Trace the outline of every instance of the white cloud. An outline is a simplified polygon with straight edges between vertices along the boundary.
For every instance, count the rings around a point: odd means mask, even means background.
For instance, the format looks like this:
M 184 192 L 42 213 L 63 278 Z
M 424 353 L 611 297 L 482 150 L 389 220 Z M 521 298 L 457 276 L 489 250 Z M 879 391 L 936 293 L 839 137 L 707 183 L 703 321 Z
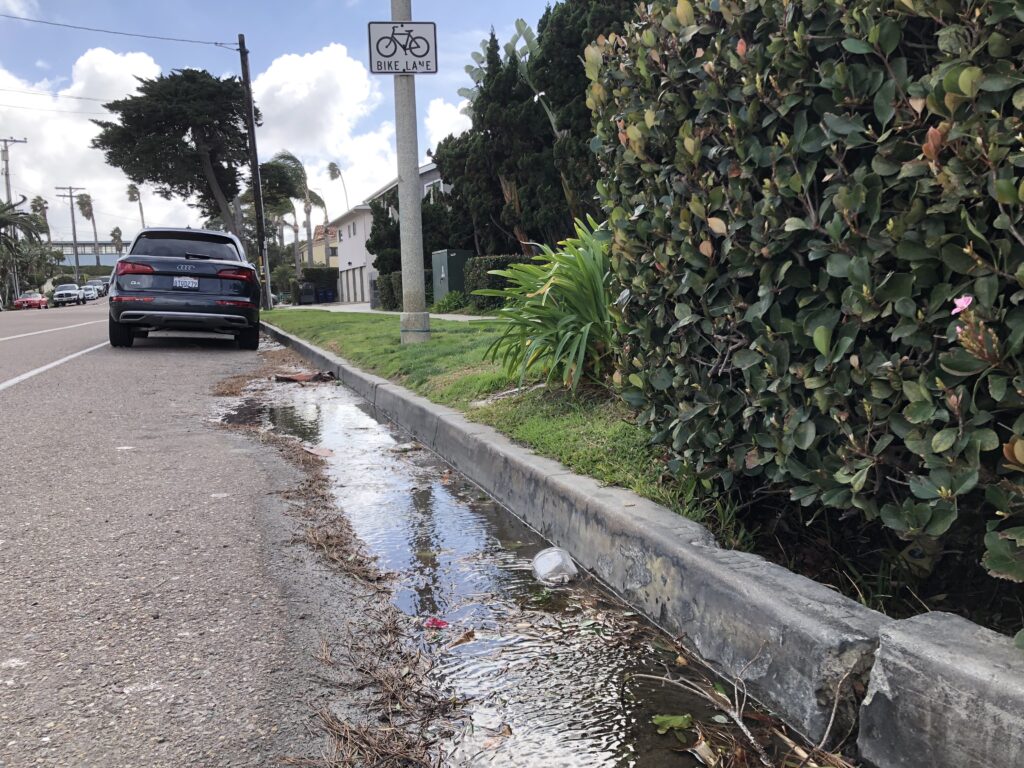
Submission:
M 91 141 L 100 129 L 90 121 L 105 115 L 100 102 L 61 98 L 70 95 L 106 99 L 121 98 L 135 91 L 137 84 L 134 76 L 153 77 L 160 73 L 160 66 L 146 53 L 117 54 L 107 49 L 97 48 L 86 51 L 73 65 L 71 81 L 58 91 L 57 81 L 27 82 L 0 67 L 0 87 L 17 91 L 46 90 L 50 96 L 5 91 L 4 102 L 12 107 L 0 107 L 0 119 L 7 135 L 27 138 L 29 143 L 16 145 L 11 150 L 12 191 L 17 197 L 41 195 L 49 201 L 51 230 L 55 239 L 70 239 L 70 215 L 66 201 L 57 197 L 56 185 L 72 185 L 85 188 L 93 197 L 101 239 L 115 226 L 120 226 L 126 238 L 140 227 L 137 205 L 128 201 L 125 195 L 126 179 L 120 171 L 107 165 L 101 152 L 90 147 Z M 199 216 L 182 201 L 166 201 L 147 192 L 143 200 L 148 224 L 184 225 L 197 223 Z M 91 225 L 79 221 L 79 236 L 91 240 Z
M 350 206 L 354 206 L 395 176 L 397 164 L 394 146 L 394 126 L 385 120 L 360 133 L 359 124 L 371 115 L 383 101 L 380 80 L 373 79 L 362 62 L 353 58 L 344 45 L 332 44 L 315 52 L 302 55 L 290 54 L 277 58 L 253 82 L 254 96 L 264 122 L 257 135 L 261 158 L 286 148 L 304 161 L 313 188 L 325 197 L 330 217 L 338 216 L 345 210 L 345 195 L 340 181 L 330 181 L 327 174 L 327 163 L 336 162 L 342 171 Z
M 50 63 L 42 59 L 38 59 L 35 63 L 35 66 L 40 69 L 49 70 L 51 67 Z
M 281 56 L 254 79 L 254 94 L 265 124 L 257 131 L 261 157 L 266 159 L 281 149 L 289 149 L 305 162 L 312 186 L 325 197 L 331 217 L 340 215 L 348 204 L 353 207 L 396 176 L 395 130 L 389 110 L 380 109 L 392 80 L 373 78 L 363 63 L 353 58 L 343 45 L 334 44 L 309 54 Z M 140 227 L 137 206 L 125 198 L 126 179 L 120 170 L 107 166 L 102 153 L 89 145 L 100 129 L 90 121 L 104 117 L 102 102 L 122 98 L 136 91 L 136 76 L 151 78 L 160 74 L 161 67 L 148 53 L 116 53 L 100 47 L 82 53 L 69 72 L 52 70 L 33 83 L 0 67 L 0 87 L 21 91 L 45 91 L 48 95 L 5 92 L 0 116 L 6 135 L 28 138 L 29 143 L 11 148 L 12 191 L 30 198 L 40 194 L 50 202 L 50 224 L 55 238 L 70 239 L 70 216 L 66 202 L 56 197 L 55 185 L 84 186 L 93 197 L 101 238 L 118 225 L 127 237 Z M 146 221 L 148 225 L 195 226 L 202 222 L 199 213 L 181 200 L 166 201 L 143 187 Z M 430 106 L 426 132 L 433 143 L 435 133 L 460 129 L 456 106 L 437 99 Z M 344 182 L 328 179 L 327 166 L 332 160 L 342 168 Z M 79 235 L 91 238 L 91 225 L 79 223 Z M 71 99 L 67 96 L 95 98 L 103 101 Z
M 450 135 L 458 135 L 469 129 L 472 124 L 470 118 L 461 111 L 468 105 L 468 101 L 464 100 L 458 104 L 453 104 L 441 98 L 435 98 L 429 103 L 425 121 L 427 131 L 428 147 L 433 150 L 440 141 Z
M 38 0 L 0 0 L 0 12 L 6 13 L 19 16 L 31 16 L 38 12 L 39 7 Z

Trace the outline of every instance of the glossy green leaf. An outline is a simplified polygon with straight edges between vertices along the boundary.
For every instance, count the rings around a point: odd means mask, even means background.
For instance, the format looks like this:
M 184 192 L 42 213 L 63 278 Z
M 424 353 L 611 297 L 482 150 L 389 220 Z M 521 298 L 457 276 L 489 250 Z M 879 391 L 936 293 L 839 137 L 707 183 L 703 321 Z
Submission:
M 942 453 L 950 449 L 954 444 L 958 436 L 957 430 L 953 429 L 943 429 L 935 434 L 931 443 L 932 450 L 936 453 Z
M 813 341 L 816 349 L 823 355 L 828 355 L 831 345 L 832 330 L 824 326 L 818 326 L 813 333 Z
M 848 38 L 842 41 L 843 48 L 852 53 L 861 54 L 865 54 L 872 53 L 874 50 L 870 44 L 861 40 L 850 38 Z

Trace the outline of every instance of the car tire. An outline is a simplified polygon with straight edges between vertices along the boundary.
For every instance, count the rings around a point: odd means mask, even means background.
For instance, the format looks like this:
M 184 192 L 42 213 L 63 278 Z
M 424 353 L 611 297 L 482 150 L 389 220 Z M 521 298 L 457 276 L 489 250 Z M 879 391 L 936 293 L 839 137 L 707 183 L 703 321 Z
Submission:
M 109 342 L 112 347 L 123 347 L 127 348 L 133 346 L 134 336 L 131 327 L 125 324 L 115 321 L 112 316 L 108 316 L 108 336 Z
M 253 351 L 258 349 L 259 345 L 260 332 L 258 327 L 250 327 L 242 331 L 236 335 L 237 342 L 240 349 L 245 350 Z

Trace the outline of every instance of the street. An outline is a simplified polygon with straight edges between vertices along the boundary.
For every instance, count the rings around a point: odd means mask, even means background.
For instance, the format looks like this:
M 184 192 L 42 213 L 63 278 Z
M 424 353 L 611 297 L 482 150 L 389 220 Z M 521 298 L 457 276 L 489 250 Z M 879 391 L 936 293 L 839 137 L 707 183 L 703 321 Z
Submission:
M 306 727 L 312 703 L 324 697 L 325 672 L 313 669 L 311 653 L 320 635 L 337 631 L 342 610 L 332 610 L 323 573 L 305 549 L 293 544 L 295 529 L 282 512 L 287 503 L 274 493 L 296 486 L 302 478 L 274 449 L 212 424 L 213 384 L 226 377 L 253 371 L 260 363 L 256 353 L 239 351 L 230 338 L 141 339 L 132 350 L 106 347 L 106 299 L 82 307 L 0 313 L 0 479 L 0 593 L 4 594 L 0 629 L 0 766 L 94 766 L 267 765 L 285 756 L 319 751 Z

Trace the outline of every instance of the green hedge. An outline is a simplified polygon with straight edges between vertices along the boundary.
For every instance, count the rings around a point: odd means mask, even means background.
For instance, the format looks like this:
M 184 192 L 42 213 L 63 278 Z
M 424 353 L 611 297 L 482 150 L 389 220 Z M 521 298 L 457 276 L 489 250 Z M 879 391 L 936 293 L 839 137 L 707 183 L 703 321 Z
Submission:
M 76 284 L 76 280 L 73 274 L 60 274 L 52 277 L 52 285 L 55 287 L 62 284 Z M 85 280 L 82 281 L 84 284 Z
M 391 291 L 394 297 L 394 311 L 403 311 L 403 296 L 402 275 L 401 271 L 397 271 L 390 274 L 388 277 L 391 283 Z
M 485 296 L 475 295 L 477 290 L 501 290 L 508 286 L 508 282 L 505 278 L 488 273 L 493 270 L 505 270 L 514 264 L 521 264 L 530 260 L 522 254 L 515 255 L 497 255 L 483 256 L 471 258 L 466 261 L 464 271 L 465 292 L 469 295 L 470 304 L 478 309 L 491 309 L 501 307 L 504 303 L 502 298 L 493 296 Z
M 337 292 L 338 284 L 338 269 L 331 267 L 305 267 L 302 271 L 302 282 L 313 283 L 318 289 L 333 289 Z
M 402 275 L 400 270 L 386 275 L 378 276 L 378 289 L 381 305 L 381 309 L 389 311 L 402 311 Z M 432 305 L 433 299 L 432 270 L 425 270 L 425 283 L 426 303 L 428 307 Z
M 867 530 L 881 524 L 911 544 L 898 557 L 916 574 L 941 570 L 980 559 L 996 577 L 1024 583 L 1024 208 L 1024 155 L 1020 138 L 1024 103 L 1024 16 L 1013 2 L 846 1 L 718 3 L 654 0 L 626 32 L 591 45 L 585 56 L 597 137 L 594 144 L 606 173 L 598 188 L 615 236 L 612 257 L 625 333 L 619 367 L 626 397 L 680 465 L 762 499 L 783 492 L 813 519 L 826 513 L 835 525 L 858 516 Z
M 391 275 L 378 275 L 376 280 L 380 309 L 387 311 L 393 311 L 397 310 L 398 306 L 392 286 Z

